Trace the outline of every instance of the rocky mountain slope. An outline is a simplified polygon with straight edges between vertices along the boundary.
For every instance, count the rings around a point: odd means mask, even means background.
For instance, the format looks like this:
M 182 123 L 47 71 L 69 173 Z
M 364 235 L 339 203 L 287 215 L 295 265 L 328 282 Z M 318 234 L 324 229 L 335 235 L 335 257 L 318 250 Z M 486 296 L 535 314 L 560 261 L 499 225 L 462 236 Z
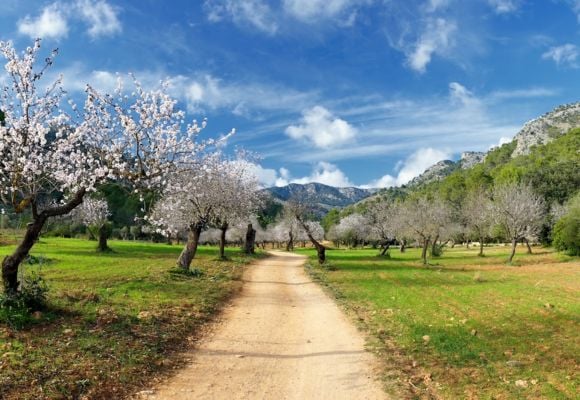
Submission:
M 275 187 L 264 189 L 267 192 L 276 200 L 280 202 L 284 202 L 292 199 L 296 199 L 312 205 L 315 212 L 323 214 L 333 208 L 341 208 L 359 201 L 372 195 L 375 191 L 351 187 L 341 188 L 333 187 L 318 183 L 309 183 L 307 184 L 292 184 L 282 187 Z
M 530 121 L 524 125 L 520 131 L 516 134 L 513 140 L 516 141 L 516 147 L 512 154 L 512 157 L 529 154 L 530 150 L 532 146 L 546 144 L 559 136 L 564 134 L 573 128 L 580 127 L 580 102 L 560 106 L 538 118 Z M 483 162 L 487 153 L 479 152 L 463 152 L 460 161 L 455 162 L 448 160 L 440 161 L 427 169 L 423 173 L 412 180 L 408 185 L 412 187 L 417 186 L 445 178 L 458 168 L 468 169 L 479 163 Z
M 516 156 L 529 154 L 531 146 L 545 144 L 551 141 L 555 138 L 569 131 L 569 130 L 580 126 L 580 102 L 560 106 L 538 118 L 530 121 L 524 125 L 514 138 L 517 142 L 516 148 L 511 156 Z

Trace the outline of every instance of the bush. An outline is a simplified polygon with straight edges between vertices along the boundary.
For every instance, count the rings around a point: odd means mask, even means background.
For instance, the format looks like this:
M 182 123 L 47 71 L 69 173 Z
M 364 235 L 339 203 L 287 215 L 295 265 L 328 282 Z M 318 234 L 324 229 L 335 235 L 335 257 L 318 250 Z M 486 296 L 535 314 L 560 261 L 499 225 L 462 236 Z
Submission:
M 555 223 L 553 234 L 553 243 L 555 248 L 560 251 L 564 251 L 570 255 L 576 256 L 580 256 L 580 193 L 571 199 L 567 206 L 568 212 Z
M 30 323 L 34 320 L 32 313 L 36 311 L 40 311 L 45 309 L 47 305 L 47 294 L 49 289 L 39 270 L 31 270 L 28 276 L 21 279 L 21 286 L 18 292 L 9 294 L 5 293 L 0 294 L 0 322 L 5 323 L 16 329 L 20 329 Z

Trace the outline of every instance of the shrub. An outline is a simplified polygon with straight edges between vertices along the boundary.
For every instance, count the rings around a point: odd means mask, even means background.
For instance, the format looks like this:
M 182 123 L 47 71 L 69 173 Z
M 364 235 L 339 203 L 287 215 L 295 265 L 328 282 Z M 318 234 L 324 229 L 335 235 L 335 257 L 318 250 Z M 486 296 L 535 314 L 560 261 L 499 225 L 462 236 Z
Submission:
M 564 216 L 557 221 L 554 227 L 553 238 L 553 243 L 555 248 L 560 251 L 564 251 L 570 255 L 576 256 L 580 256 L 580 193 L 571 199 L 567 206 L 568 210 Z
M 15 329 L 20 329 L 32 322 L 34 320 L 32 313 L 36 311 L 40 311 L 45 309 L 47 305 L 47 294 L 49 289 L 39 270 L 31 269 L 28 275 L 21 279 L 21 286 L 18 292 L 14 293 L 4 293 L 0 294 L 0 322 L 6 323 Z

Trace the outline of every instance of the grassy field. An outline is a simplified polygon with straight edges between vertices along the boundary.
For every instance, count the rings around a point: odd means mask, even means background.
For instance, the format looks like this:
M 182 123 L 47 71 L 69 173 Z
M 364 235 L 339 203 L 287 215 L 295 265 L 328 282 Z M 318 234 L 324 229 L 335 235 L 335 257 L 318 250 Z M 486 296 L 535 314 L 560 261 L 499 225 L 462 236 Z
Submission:
M 144 388 L 155 372 L 171 370 L 179 361 L 176 353 L 185 349 L 199 328 L 240 285 L 241 266 L 249 261 L 234 250 L 229 251 L 232 261 L 216 261 L 217 249 L 201 248 L 193 266 L 203 271 L 202 277 L 194 278 L 169 273 L 175 263 L 181 249 L 175 245 L 114 241 L 109 244 L 115 252 L 103 254 L 95 253 L 96 243 L 78 239 L 43 239 L 33 250 L 33 255 L 42 261 L 41 272 L 50 287 L 49 297 L 50 309 L 35 317 L 39 320 L 23 329 L 15 329 L 8 324 L 0 324 L 0 399 L 109 399 L 118 398 L 134 389 Z M 11 252 L 12 246 L 0 246 L 0 257 Z M 25 265 L 26 272 L 31 273 L 40 267 Z
M 477 257 L 477 249 L 448 248 L 442 257 L 431 260 L 432 266 L 424 267 L 419 262 L 420 252 L 413 248 L 402 254 L 397 250 L 391 250 L 392 259 L 377 258 L 378 250 L 330 250 L 328 256 L 331 268 L 309 267 L 311 274 L 325 284 L 369 332 L 371 345 L 385 362 L 386 381 L 397 381 L 411 393 L 410 397 L 440 397 L 452 399 L 577 399 L 580 349 L 580 261 L 545 249 L 536 248 L 534 255 L 517 254 L 513 266 L 506 266 L 507 248 L 486 248 L 486 257 Z M 306 251 L 311 257 L 311 265 L 317 265 L 312 251 Z

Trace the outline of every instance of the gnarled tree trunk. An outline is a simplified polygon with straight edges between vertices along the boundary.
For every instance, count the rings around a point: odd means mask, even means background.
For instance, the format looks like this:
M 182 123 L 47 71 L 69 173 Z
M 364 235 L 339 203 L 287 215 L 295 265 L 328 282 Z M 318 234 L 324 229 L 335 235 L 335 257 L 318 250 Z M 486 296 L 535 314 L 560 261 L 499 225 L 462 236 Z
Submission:
M 480 250 L 478 256 L 482 257 L 484 254 L 483 255 L 484 241 L 484 237 L 482 236 L 480 236 Z
M 106 224 L 104 224 L 99 227 L 99 231 L 98 244 L 97 250 L 101 252 L 105 252 L 111 250 L 108 246 L 107 240 L 108 232 L 108 228 Z
M 403 253 L 405 252 L 406 248 L 406 242 L 404 239 L 400 241 L 400 252 Z
M 27 225 L 25 234 L 23 239 L 14 252 L 10 255 L 5 257 L 2 263 L 2 276 L 4 287 L 6 293 L 15 293 L 18 289 L 19 284 L 18 279 L 18 270 L 21 263 L 29 254 L 30 250 L 38 239 L 42 229 L 48 218 L 68 214 L 76 207 L 81 204 L 86 192 L 85 189 L 80 189 L 70 201 L 64 205 L 47 209 L 38 214 L 33 210 L 34 220 Z
M 421 257 L 424 265 L 427 265 L 427 253 L 430 241 L 428 238 L 425 238 L 423 242 L 423 245 Z
M 382 246 L 382 250 L 380 254 L 382 256 L 388 255 L 387 254 L 390 247 L 390 243 L 389 242 L 385 242 Z
M 189 270 L 191 263 L 195 256 L 198 246 L 200 236 L 204 226 L 204 224 L 200 223 L 191 224 L 188 231 L 188 239 L 184 248 L 181 253 L 177 262 L 178 266 L 187 272 Z
M 252 224 L 248 224 L 244 249 L 245 254 L 254 254 L 255 250 L 255 243 L 256 231 L 253 227 Z
M 227 230 L 229 227 L 228 222 L 221 224 L 220 229 L 221 233 L 220 234 L 219 251 L 219 255 L 220 259 L 224 260 L 226 259 L 225 252 L 226 236 Z
M 289 239 L 286 246 L 286 251 L 292 251 L 294 250 L 293 233 L 291 230 L 289 233 Z
M 529 240 L 526 238 L 523 239 L 527 247 L 527 254 L 532 254 L 532 249 L 530 245 Z
M 511 252 L 508 261 L 508 263 L 511 263 L 516 251 L 517 242 L 517 238 L 513 238 L 512 241 Z

